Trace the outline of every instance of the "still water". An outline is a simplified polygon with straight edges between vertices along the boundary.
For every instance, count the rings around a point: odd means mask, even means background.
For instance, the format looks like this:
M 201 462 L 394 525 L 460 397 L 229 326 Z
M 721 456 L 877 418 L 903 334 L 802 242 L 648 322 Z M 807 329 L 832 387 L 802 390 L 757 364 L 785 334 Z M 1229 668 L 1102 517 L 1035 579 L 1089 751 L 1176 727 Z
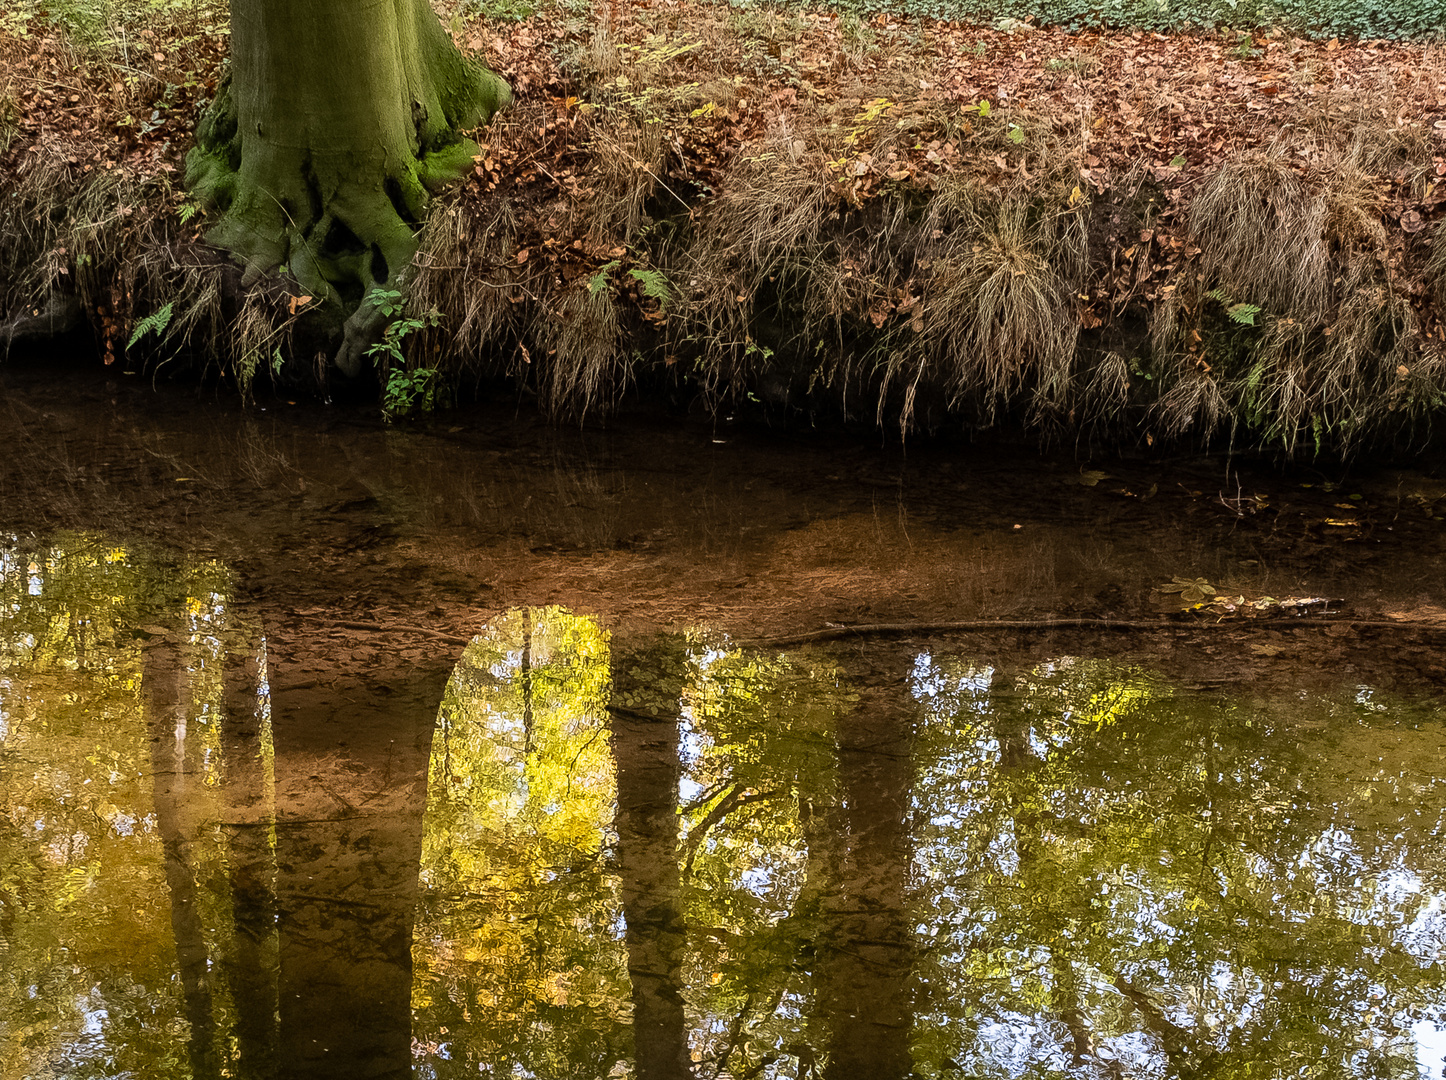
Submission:
M 1000 667 L 966 650 L 887 644 L 865 649 L 749 647 L 705 626 L 620 640 L 595 617 L 548 605 L 498 612 L 465 647 L 433 701 L 411 703 L 429 722 L 370 737 L 367 762 L 283 729 L 266 633 L 231 606 L 231 573 L 211 560 L 162 565 L 98 535 L 66 534 L 39 545 L 12 536 L 0 543 L 0 1062 L 5 1078 L 330 1075 L 444 1077 L 1442 1077 L 1446 1040 L 1446 711 L 1436 699 L 1357 684 L 1300 692 L 1193 689 L 1146 665 L 1066 654 Z
M 541 1080 L 967 1080 L 971 1078 L 1446 1078 L 1446 607 L 1446 482 L 1428 471 L 1247 468 L 1226 459 L 1088 461 L 981 447 L 871 447 L 850 439 L 642 421 L 606 432 L 559 432 L 505 411 L 411 428 L 277 401 L 247 409 L 109 378 L 64 383 L 3 369 L 0 401 L 0 1078 L 537 1078 Z

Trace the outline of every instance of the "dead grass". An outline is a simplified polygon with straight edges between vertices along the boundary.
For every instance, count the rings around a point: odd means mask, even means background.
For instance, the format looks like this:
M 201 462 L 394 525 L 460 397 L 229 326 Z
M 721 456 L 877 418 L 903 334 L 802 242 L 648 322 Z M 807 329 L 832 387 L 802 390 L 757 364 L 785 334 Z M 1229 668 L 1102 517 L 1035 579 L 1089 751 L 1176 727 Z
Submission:
M 975 188 L 945 191 L 931 207 L 929 235 L 944 234 L 927 258 L 932 274 L 919 319 L 922 350 L 949 358 L 948 385 L 955 398 L 982 393 L 990 410 L 1026 389 L 1035 411 L 1062 406 L 1068 393 L 1079 328 L 1073 297 L 1080 287 L 1084 257 L 1078 211 L 1055 213 L 1021 191 L 994 198 Z
M 546 349 L 546 362 L 541 365 L 541 396 L 545 407 L 552 416 L 584 419 L 590 411 L 610 406 L 626 387 L 628 368 L 622 348 L 622 332 L 616 303 L 609 284 L 595 280 L 566 292 L 551 311 L 545 313 L 534 331 Z
M 1323 127 L 1252 157 L 1225 164 L 1202 182 L 1191 206 L 1190 227 L 1199 254 L 1157 313 L 1152 329 L 1156 358 L 1164 361 L 1171 387 L 1154 408 L 1157 419 L 1171 436 L 1193 429 L 1207 434 L 1228 422 L 1234 431 L 1246 430 L 1289 451 L 1301 443 L 1353 447 L 1400 421 L 1402 409 L 1424 418 L 1446 385 L 1433 383 L 1435 365 L 1422 366 L 1423 332 L 1386 220 L 1389 180 L 1411 186 L 1427 173 L 1430 148 L 1420 133 L 1368 123 L 1357 118 L 1334 131 Z
M 422 234 L 411 294 L 412 304 L 419 310 L 436 310 L 441 316 L 440 329 L 427 336 L 452 356 L 476 358 L 495 353 L 518 336 L 525 321 L 523 306 L 532 292 L 527 271 L 517 263 L 518 208 L 508 199 L 499 199 L 479 214 L 454 199 L 441 201 L 433 211 Z
M 1442 310 L 1446 312 L 1446 219 L 1437 222 L 1434 229 L 1425 272 L 1428 281 L 1432 286 L 1436 303 Z
M 1323 238 L 1322 204 L 1308 192 L 1305 181 L 1278 150 L 1224 164 L 1202 182 L 1191 204 L 1190 229 L 1201 251 L 1200 268 L 1209 281 L 1233 299 L 1277 310 L 1315 315 L 1323 310 L 1328 294 L 1330 264 Z
M 0 90 L 0 158 L 4 157 L 9 151 L 19 132 L 20 109 L 13 91 L 13 81 L 8 81 Z

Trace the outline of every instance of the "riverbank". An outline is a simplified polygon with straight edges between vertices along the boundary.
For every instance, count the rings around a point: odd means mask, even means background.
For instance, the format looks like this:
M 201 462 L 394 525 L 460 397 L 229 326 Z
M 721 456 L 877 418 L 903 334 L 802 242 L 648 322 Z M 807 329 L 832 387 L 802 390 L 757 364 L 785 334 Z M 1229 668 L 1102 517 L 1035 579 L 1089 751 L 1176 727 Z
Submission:
M 1303 453 L 1426 444 L 1446 405 L 1446 227 L 1446 55 L 1438 45 L 1304 40 L 1281 34 L 1070 33 L 1009 19 L 984 28 L 925 20 L 658 3 L 585 10 L 549 8 L 514 21 L 451 18 L 455 38 L 513 83 L 518 103 L 481 134 L 485 147 L 472 178 L 432 207 L 412 284 L 412 310 L 433 313 L 372 391 L 395 415 L 504 382 L 556 418 L 600 416 L 631 394 L 691 408 L 769 412 L 911 430 L 1027 429 L 1036 438 L 1102 443 L 1223 442 Z M 0 292 L 13 346 L 70 327 L 122 368 L 217 371 L 243 394 L 339 390 L 302 298 L 283 281 L 243 294 L 233 268 L 204 244 L 205 210 L 187 202 L 177 178 L 198 108 L 217 86 L 225 26 L 196 8 L 184 34 L 158 29 L 120 60 L 35 24 L 0 35 L 10 79 L 0 165 L 12 181 L 0 212 Z

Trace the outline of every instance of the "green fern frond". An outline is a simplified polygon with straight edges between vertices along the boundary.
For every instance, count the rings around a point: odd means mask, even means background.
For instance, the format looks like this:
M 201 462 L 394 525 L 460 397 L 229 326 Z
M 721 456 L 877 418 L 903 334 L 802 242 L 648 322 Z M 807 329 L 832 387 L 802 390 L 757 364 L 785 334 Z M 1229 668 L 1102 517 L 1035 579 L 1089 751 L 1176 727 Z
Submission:
M 168 302 L 161 308 L 137 322 L 125 348 L 128 350 L 136 344 L 139 339 L 149 333 L 154 333 L 158 336 L 162 335 L 168 326 L 172 316 L 173 303 Z
M 672 298 L 672 291 L 670 283 L 664 274 L 656 270 L 633 269 L 629 271 L 630 276 L 639 282 L 640 289 L 645 296 L 658 302 L 661 306 L 665 306 Z

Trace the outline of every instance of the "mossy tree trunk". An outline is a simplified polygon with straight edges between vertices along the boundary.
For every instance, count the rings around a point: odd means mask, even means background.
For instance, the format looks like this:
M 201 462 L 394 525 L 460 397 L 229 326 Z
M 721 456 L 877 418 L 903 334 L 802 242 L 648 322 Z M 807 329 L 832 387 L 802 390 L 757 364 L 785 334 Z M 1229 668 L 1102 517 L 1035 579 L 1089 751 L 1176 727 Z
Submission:
M 220 215 L 207 240 L 232 252 L 246 267 L 246 284 L 286 267 L 304 290 L 347 318 L 338 363 L 348 374 L 357 371 L 381 320 L 366 297 L 373 286 L 403 287 L 430 194 L 468 168 L 478 147 L 462 133 L 481 124 L 509 99 L 503 80 L 461 54 L 425 0 L 232 0 L 231 72 L 203 122 L 187 165 L 187 184 Z

